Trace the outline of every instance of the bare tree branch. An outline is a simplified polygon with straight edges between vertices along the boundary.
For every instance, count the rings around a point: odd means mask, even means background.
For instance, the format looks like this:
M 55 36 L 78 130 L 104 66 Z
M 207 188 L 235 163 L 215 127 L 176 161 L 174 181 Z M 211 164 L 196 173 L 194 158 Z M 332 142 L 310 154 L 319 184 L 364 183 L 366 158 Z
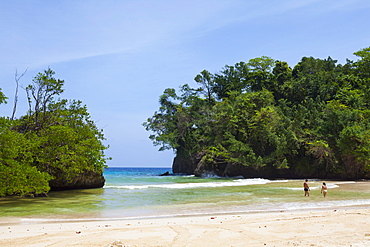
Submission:
M 13 112 L 12 113 L 11 120 L 14 120 L 15 115 L 17 106 L 18 98 L 18 94 L 19 82 L 21 78 L 25 75 L 28 69 L 28 68 L 20 75 L 18 75 L 18 72 L 16 68 L 15 74 L 15 78 L 16 86 L 14 100 Z

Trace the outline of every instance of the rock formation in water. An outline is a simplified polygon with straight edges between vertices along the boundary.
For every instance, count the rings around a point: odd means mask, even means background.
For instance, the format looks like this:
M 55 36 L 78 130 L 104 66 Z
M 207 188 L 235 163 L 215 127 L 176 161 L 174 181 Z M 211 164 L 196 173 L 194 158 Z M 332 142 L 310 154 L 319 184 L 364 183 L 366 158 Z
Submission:
M 51 180 L 49 184 L 50 184 L 51 190 L 63 190 L 78 189 L 99 188 L 103 187 L 105 183 L 105 179 L 102 173 L 94 172 L 90 171 L 86 171 L 83 173 L 78 174 L 68 182 L 66 179 L 58 179 Z
M 184 174 L 193 175 L 195 170 L 196 169 L 204 154 L 205 153 L 200 153 L 189 158 L 188 156 L 184 155 L 182 155 L 179 151 L 178 153 L 174 159 L 172 169 L 174 174 L 175 173 Z
M 313 170 L 298 168 L 291 168 L 281 169 L 271 166 L 255 167 L 227 162 L 222 159 L 215 159 L 211 162 L 204 162 L 203 157 L 205 153 L 200 153 L 190 158 L 180 157 L 175 157 L 172 168 L 174 173 L 191 174 L 200 177 L 216 176 L 223 177 L 232 177 L 255 178 L 259 178 L 276 179 L 280 178 L 293 179 L 313 178 L 340 179 L 359 179 L 347 174 L 335 174 L 324 171 Z M 370 175 L 366 173 L 364 177 L 369 177 Z

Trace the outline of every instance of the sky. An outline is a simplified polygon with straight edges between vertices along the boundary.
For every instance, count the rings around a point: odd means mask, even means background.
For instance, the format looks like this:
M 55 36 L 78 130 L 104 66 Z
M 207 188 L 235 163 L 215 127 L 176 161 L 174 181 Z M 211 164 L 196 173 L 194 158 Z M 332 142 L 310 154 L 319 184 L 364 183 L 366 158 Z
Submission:
M 0 87 L 8 99 L 8 104 L 0 106 L 0 116 L 11 116 L 14 101 L 15 83 L 14 76 L 28 70 L 20 81 L 20 86 L 26 87 L 38 73 L 50 68 L 55 71 L 55 78 L 65 81 L 64 92 L 60 98 L 81 100 L 87 106 L 92 118 L 107 137 L 105 144 L 110 146 L 105 155 L 113 158 L 106 164 L 111 167 L 171 167 L 175 154 L 171 150 L 159 152 L 148 137 L 150 133 L 141 125 L 159 109 L 159 97 L 166 88 L 176 88 L 186 83 L 195 87 L 194 77 L 204 69 L 216 74 L 225 66 L 263 56 L 286 62 L 293 68 L 305 55 L 323 59 L 330 56 L 342 64 L 348 59 L 355 60 L 354 52 L 370 46 L 370 0 L 201 0 L 61 0 L 57 1 L 37 0 L 0 0 Z M 26 92 L 20 87 L 17 111 L 17 117 L 27 114 Z

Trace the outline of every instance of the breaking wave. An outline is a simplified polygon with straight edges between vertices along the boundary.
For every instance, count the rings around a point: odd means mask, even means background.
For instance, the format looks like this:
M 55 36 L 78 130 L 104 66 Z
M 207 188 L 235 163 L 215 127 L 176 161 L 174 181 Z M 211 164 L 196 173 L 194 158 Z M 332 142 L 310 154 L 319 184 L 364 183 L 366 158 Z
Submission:
M 278 180 L 270 181 L 272 180 L 262 179 L 257 178 L 255 179 L 239 179 L 228 181 L 213 182 L 187 183 L 178 183 L 158 184 L 136 185 L 119 185 L 111 186 L 107 185 L 103 187 L 105 188 L 126 189 L 132 189 L 130 190 L 139 189 L 157 188 L 172 189 L 176 189 L 199 188 L 207 188 L 226 187 L 237 186 L 258 185 L 265 184 L 273 182 L 285 182 L 285 180 L 281 180 L 277 181 Z

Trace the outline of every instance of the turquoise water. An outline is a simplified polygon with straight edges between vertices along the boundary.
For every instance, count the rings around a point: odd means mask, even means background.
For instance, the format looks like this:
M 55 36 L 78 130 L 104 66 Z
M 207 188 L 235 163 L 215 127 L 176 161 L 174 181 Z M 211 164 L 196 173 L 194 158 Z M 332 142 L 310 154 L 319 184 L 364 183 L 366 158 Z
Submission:
M 252 179 L 222 178 L 217 177 L 199 178 L 192 176 L 157 176 L 166 172 L 171 172 L 170 168 L 107 168 L 104 173 L 107 182 L 103 188 L 95 189 L 76 190 L 59 192 L 50 192 L 49 197 L 28 199 L 24 198 L 0 198 L 0 223 L 11 218 L 16 218 L 26 222 L 37 220 L 119 219 L 184 215 L 255 212 L 296 210 L 303 209 L 334 208 L 352 206 L 370 206 L 370 183 L 365 181 L 360 182 L 346 181 L 326 181 L 329 188 L 328 197 L 324 199 L 320 193 L 321 180 L 310 180 L 311 197 L 303 197 L 302 180 L 282 180 Z

